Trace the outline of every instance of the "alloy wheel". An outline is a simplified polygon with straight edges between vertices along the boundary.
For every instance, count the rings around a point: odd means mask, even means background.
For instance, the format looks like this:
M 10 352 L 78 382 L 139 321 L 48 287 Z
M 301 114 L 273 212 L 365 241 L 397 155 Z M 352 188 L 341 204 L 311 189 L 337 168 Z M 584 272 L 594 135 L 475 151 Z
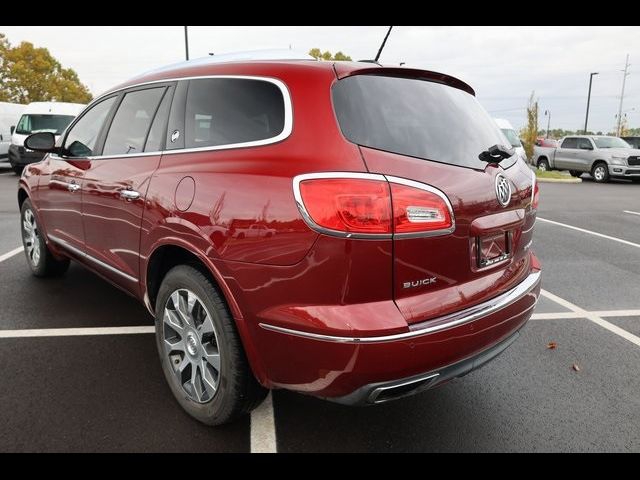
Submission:
M 40 247 L 40 236 L 35 217 L 31 209 L 26 209 L 24 213 L 22 224 L 23 243 L 29 260 L 33 266 L 37 266 L 39 264 L 41 252 Z
M 176 379 L 190 399 L 199 403 L 209 402 L 215 395 L 219 387 L 221 366 L 218 339 L 212 319 L 203 302 L 192 291 L 185 289 L 178 289 L 171 294 L 165 304 L 163 316 L 163 343 L 165 355 Z

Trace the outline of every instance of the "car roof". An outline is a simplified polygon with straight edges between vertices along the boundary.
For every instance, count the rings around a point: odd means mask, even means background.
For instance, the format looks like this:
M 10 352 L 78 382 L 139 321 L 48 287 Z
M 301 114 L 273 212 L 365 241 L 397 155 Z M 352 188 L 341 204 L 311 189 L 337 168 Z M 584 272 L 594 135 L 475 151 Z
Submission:
M 354 62 L 346 61 L 319 61 L 308 55 L 293 51 L 270 50 L 266 51 L 242 52 L 233 54 L 217 55 L 199 58 L 162 67 L 146 72 L 110 89 L 101 96 L 126 88 L 142 84 L 188 78 L 218 75 L 245 75 L 249 74 L 259 76 L 261 71 L 266 72 L 273 72 L 275 67 L 290 68 L 301 70 L 301 74 L 313 74 L 319 71 L 333 71 L 338 79 L 358 74 L 370 74 L 381 73 L 385 75 L 418 78 L 446 84 L 475 95 L 474 90 L 466 83 L 454 77 L 441 73 L 425 70 L 402 67 L 386 66 L 367 61 Z
M 80 113 L 87 105 L 82 104 L 63 102 L 32 102 L 26 106 L 22 113 L 25 114 L 43 114 L 66 115 L 72 115 L 74 116 Z

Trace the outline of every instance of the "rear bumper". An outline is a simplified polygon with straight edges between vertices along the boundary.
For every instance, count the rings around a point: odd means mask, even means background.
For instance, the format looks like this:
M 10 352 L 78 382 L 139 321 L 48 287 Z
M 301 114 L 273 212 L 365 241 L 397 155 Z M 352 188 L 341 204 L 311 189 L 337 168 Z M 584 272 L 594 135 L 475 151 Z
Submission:
M 511 290 L 487 302 L 459 312 L 418 324 L 412 324 L 403 332 L 377 336 L 338 336 L 307 332 L 261 323 L 262 331 L 260 345 L 269 345 L 268 349 L 260 349 L 272 387 L 289 389 L 318 396 L 341 403 L 356 404 L 377 403 L 424 390 L 452 378 L 463 375 L 492 359 L 514 341 L 519 330 L 531 316 L 539 295 L 541 275 L 539 270 L 533 269 L 526 279 Z
M 368 405 L 386 402 L 415 394 L 437 386 L 454 378 L 463 376 L 479 368 L 495 358 L 507 349 L 519 336 L 519 331 L 516 332 L 489 348 L 468 358 L 435 371 L 411 377 L 388 382 L 380 382 L 362 386 L 350 394 L 341 397 L 327 398 L 327 400 L 347 405 Z

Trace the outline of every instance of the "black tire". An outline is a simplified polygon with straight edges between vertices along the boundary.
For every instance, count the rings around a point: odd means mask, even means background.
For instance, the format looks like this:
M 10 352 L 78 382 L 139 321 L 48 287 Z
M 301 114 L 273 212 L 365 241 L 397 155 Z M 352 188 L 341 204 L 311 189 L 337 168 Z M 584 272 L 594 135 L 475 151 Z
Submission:
M 13 165 L 12 164 L 12 169 L 16 175 L 20 176 L 22 173 L 24 168 L 23 166 Z
M 37 218 L 30 200 L 26 199 L 23 203 L 21 209 L 21 227 L 22 239 L 26 258 L 29 265 L 34 276 L 39 277 L 53 277 L 60 276 L 66 272 L 69 266 L 69 259 L 57 259 L 48 248 L 39 227 Z M 30 223 L 32 230 L 26 228 Z
M 640 178 L 633 178 L 631 179 L 633 183 L 640 183 Z
M 569 172 L 571 176 L 578 178 L 581 177 L 581 176 L 583 172 L 578 171 L 574 170 L 570 170 Z
M 606 163 L 602 162 L 596 162 L 593 166 L 591 171 L 591 175 L 596 183 L 604 183 L 609 181 L 609 176 L 608 167 Z
M 157 296 L 156 307 L 156 341 L 163 372 L 173 394 L 184 410 L 202 423 L 209 425 L 219 425 L 228 423 L 248 413 L 259 405 L 269 392 L 259 384 L 253 375 L 249 365 L 233 319 L 223 298 L 211 281 L 200 271 L 188 265 L 180 265 L 171 269 L 164 277 Z M 204 353 L 195 352 L 189 358 L 185 347 L 181 353 L 165 348 L 165 333 L 168 337 L 175 334 L 188 345 L 189 325 L 182 325 L 181 334 L 171 328 L 165 327 L 164 320 L 165 308 L 170 309 L 173 304 L 173 296 L 186 291 L 195 295 L 202 305 L 212 322 L 214 331 L 209 338 L 214 340 L 219 354 L 219 370 L 217 374 L 217 387 L 211 397 L 199 401 L 186 389 L 194 383 L 184 385 L 184 376 L 179 381 L 177 371 L 181 363 L 186 363 L 191 358 L 196 358 L 196 362 L 204 361 Z M 203 336 L 197 344 L 200 352 L 205 352 Z M 200 389 L 205 385 L 201 373 L 199 381 Z M 191 320 L 197 322 L 195 313 Z M 191 377 L 190 369 L 186 376 Z
M 537 168 L 544 171 L 550 171 L 551 169 L 548 160 L 545 158 L 541 158 L 543 159 L 538 160 L 537 164 Z

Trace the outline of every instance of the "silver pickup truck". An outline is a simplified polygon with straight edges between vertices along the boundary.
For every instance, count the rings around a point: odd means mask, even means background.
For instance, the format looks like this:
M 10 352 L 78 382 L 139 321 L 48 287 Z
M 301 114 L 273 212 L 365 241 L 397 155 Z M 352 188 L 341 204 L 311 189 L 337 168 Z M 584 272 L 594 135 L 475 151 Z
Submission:
M 608 136 L 568 136 L 560 140 L 559 148 L 539 147 L 534 147 L 533 164 L 542 170 L 568 170 L 574 176 L 578 177 L 583 173 L 590 173 L 596 182 L 607 182 L 611 177 L 628 178 L 636 182 L 640 182 L 640 149 L 634 149 L 626 142 L 620 138 Z

